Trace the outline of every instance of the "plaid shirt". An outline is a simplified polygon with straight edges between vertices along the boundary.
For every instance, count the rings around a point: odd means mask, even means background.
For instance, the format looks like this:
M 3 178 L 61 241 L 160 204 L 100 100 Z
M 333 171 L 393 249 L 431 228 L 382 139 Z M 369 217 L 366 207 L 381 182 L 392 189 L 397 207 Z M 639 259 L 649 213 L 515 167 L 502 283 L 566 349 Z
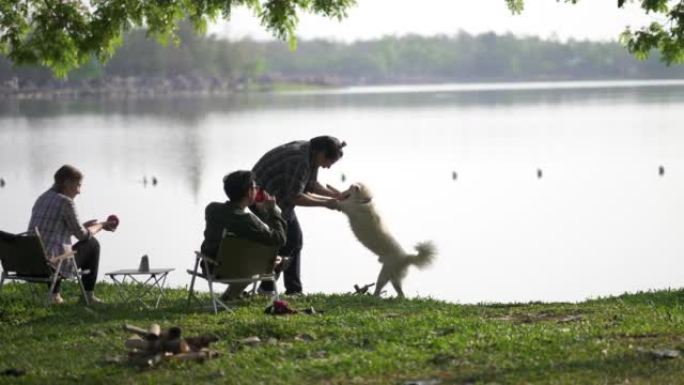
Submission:
M 252 170 L 255 175 L 257 184 L 276 197 L 277 202 L 283 212 L 283 217 L 287 219 L 292 217 L 296 199 L 299 194 L 310 190 L 317 179 L 317 169 L 311 160 L 310 141 L 295 141 L 277 147 L 266 153 L 256 164 Z
M 80 224 L 73 199 L 61 194 L 53 186 L 40 196 L 36 201 L 32 209 L 32 213 L 29 223 L 29 231 L 33 231 L 37 227 L 46 250 L 46 254 L 48 258 L 60 255 L 64 252 L 64 245 L 71 245 L 71 235 L 75 236 L 78 240 L 84 240 L 91 237 L 91 233 Z M 71 276 L 73 271 L 73 266 L 69 263 L 63 263 L 60 273 L 65 276 Z

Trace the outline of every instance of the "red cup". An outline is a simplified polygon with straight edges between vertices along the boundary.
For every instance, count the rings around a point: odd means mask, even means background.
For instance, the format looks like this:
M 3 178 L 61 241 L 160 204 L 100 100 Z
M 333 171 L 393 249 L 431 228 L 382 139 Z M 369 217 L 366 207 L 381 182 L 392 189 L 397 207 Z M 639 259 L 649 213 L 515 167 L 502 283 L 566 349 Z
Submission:
M 255 202 L 262 202 L 266 199 L 265 192 L 263 188 L 258 188 L 257 192 L 255 196 Z
M 119 219 L 116 215 L 112 214 L 107 217 L 107 222 L 109 222 L 113 224 L 113 228 L 114 228 L 118 227 L 119 223 Z

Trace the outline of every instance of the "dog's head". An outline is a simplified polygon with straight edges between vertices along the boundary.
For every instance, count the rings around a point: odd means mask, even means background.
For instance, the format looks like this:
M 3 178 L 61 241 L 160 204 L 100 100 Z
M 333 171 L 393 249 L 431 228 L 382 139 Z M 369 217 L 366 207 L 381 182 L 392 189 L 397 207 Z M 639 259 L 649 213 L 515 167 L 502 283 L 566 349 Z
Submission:
M 349 187 L 348 191 L 349 195 L 347 199 L 359 203 L 370 203 L 373 197 L 370 191 L 367 186 L 362 183 L 354 183 Z

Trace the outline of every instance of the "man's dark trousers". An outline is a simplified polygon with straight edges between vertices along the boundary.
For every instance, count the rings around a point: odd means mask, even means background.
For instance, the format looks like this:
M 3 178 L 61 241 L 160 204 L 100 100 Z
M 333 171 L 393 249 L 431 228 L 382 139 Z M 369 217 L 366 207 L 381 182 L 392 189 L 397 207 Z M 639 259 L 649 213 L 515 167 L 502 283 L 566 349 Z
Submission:
M 303 236 L 301 228 L 297 218 L 296 213 L 292 212 L 291 216 L 287 221 L 287 236 L 286 243 L 279 251 L 279 255 L 290 257 L 291 259 L 289 266 L 284 272 L 284 282 L 286 294 L 301 293 L 303 289 L 300 277 L 300 257 L 303 244 Z M 261 282 L 261 290 L 266 291 L 273 291 L 274 289 L 272 282 Z

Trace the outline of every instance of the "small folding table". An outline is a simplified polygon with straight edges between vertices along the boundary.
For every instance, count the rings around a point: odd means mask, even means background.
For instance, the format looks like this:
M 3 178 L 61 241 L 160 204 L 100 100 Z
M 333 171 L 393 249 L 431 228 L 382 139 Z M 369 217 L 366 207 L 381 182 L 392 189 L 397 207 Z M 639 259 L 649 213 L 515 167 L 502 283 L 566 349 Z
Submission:
M 152 295 L 153 302 L 156 298 L 154 309 L 158 308 L 160 302 L 164 294 L 164 290 L 167 276 L 175 268 L 157 268 L 148 270 L 130 269 L 125 269 L 109 272 L 105 274 L 111 278 L 117 288 L 117 292 L 124 302 L 128 302 L 134 299 L 138 301 L 147 308 L 152 308 L 144 300 L 145 296 Z

